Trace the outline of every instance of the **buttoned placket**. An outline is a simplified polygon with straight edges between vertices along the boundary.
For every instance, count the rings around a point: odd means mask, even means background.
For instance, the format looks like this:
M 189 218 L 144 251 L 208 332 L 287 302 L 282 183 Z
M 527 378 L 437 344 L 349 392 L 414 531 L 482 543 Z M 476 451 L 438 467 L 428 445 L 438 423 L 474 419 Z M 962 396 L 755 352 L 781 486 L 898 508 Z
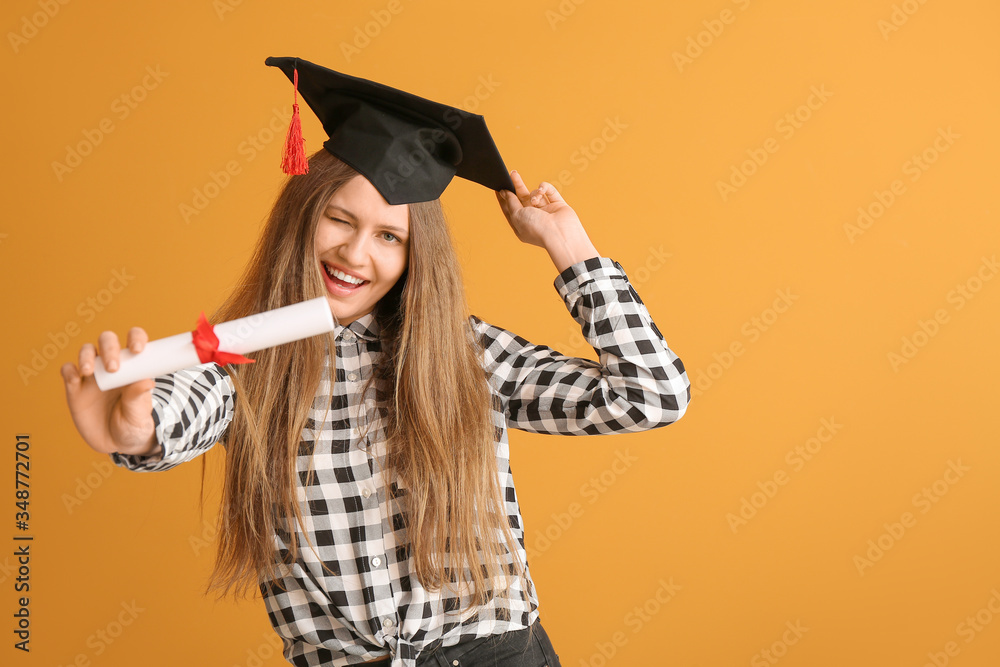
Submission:
M 396 612 L 383 530 L 386 514 L 380 492 L 381 474 L 374 464 L 370 443 L 375 434 L 370 431 L 365 433 L 367 427 L 373 426 L 374 403 L 359 394 L 371 371 L 368 359 L 367 341 L 360 339 L 348 328 L 341 335 L 342 344 L 353 353 L 340 355 L 344 368 L 345 387 L 352 430 L 351 442 L 357 445 L 350 448 L 349 461 L 357 484 L 363 510 L 359 521 L 368 528 L 364 540 L 356 546 L 358 555 L 367 560 L 367 572 L 361 572 L 364 582 L 372 588 L 371 616 L 382 628 L 375 634 L 391 645 L 397 633 Z M 376 525 L 378 533 L 373 534 Z
M 348 384 L 346 388 L 351 422 L 351 437 L 352 449 L 361 450 L 366 450 L 365 439 L 361 437 L 367 422 L 366 412 L 357 410 L 354 400 L 359 387 L 362 344 L 351 329 L 345 328 L 340 337 L 342 346 L 346 346 L 352 349 L 353 354 L 341 354 L 341 360 L 344 366 L 344 376 Z M 352 459 L 352 466 L 356 463 Z

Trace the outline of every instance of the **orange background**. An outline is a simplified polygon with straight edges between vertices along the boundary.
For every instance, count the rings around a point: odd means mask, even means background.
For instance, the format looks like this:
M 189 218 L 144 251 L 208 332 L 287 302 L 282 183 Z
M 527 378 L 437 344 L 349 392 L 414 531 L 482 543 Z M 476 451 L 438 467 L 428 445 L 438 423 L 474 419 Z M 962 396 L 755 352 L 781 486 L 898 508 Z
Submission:
M 601 253 L 622 263 L 664 335 L 701 389 L 678 425 L 640 434 L 575 439 L 511 432 L 513 461 L 543 620 L 565 665 L 856 665 L 1000 665 L 1000 603 L 997 386 L 1000 229 L 996 223 L 1000 7 L 988 0 L 815 3 L 753 0 L 659 3 L 552 0 L 548 2 L 170 2 L 9 0 L 2 9 L 5 159 L 0 261 L 5 292 L 2 526 L 0 662 L 45 665 L 283 665 L 260 599 L 235 605 L 201 596 L 214 552 L 212 533 L 224 452 L 210 451 L 206 515 L 198 515 L 199 462 L 156 475 L 113 470 L 78 437 L 67 412 L 58 367 L 101 332 L 143 325 L 156 338 L 190 329 L 199 310 L 214 310 L 236 281 L 279 185 L 280 136 L 292 89 L 283 75 L 262 63 L 267 56 L 296 56 L 484 114 L 506 162 L 534 185 L 542 179 L 559 184 Z M 464 265 L 471 310 L 488 321 L 566 353 L 594 358 L 552 287 L 556 272 L 542 249 L 518 243 L 486 189 L 456 179 L 444 197 Z M 31 654 L 12 649 L 15 610 L 14 443 L 18 432 L 31 435 Z M 180 210 L 214 181 L 225 182 L 187 222 Z M 307 150 L 317 150 L 325 137 L 316 118 L 303 114 Z M 71 146 L 88 153 L 69 172 L 60 169 Z M 873 217 L 858 227 L 859 206 Z

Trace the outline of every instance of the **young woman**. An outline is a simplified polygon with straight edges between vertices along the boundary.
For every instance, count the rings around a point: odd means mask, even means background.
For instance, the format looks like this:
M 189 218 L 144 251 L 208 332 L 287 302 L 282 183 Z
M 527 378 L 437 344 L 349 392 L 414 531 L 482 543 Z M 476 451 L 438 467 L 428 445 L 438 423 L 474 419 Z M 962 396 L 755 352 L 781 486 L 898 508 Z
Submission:
M 116 334 L 106 331 L 62 369 L 71 416 L 86 443 L 135 472 L 164 470 L 195 458 L 220 441 L 227 450 L 216 565 L 208 587 L 227 595 L 260 591 L 287 660 L 296 665 L 340 665 L 381 662 L 395 666 L 462 665 L 559 666 L 559 661 L 539 621 L 538 600 L 526 561 L 524 529 L 508 458 L 507 427 L 539 433 L 583 435 L 645 430 L 673 423 L 685 412 L 690 393 L 684 366 L 668 346 L 618 263 L 597 253 L 573 210 L 548 183 L 530 192 L 515 171 L 510 174 L 515 191 L 496 191 L 502 212 L 520 241 L 545 248 L 559 273 L 554 285 L 601 362 L 565 356 L 468 314 L 459 267 L 439 200 L 389 204 L 379 174 L 363 175 L 325 148 L 309 157 L 307 173 L 290 177 L 279 195 L 242 281 L 211 321 L 227 321 L 325 294 L 336 320 L 334 333 L 252 353 L 254 363 L 221 367 L 211 363 L 107 392 L 98 391 L 92 373 L 98 352 L 109 371 L 116 371 L 121 350 Z M 149 339 L 141 328 L 128 332 L 127 348 L 138 353 Z

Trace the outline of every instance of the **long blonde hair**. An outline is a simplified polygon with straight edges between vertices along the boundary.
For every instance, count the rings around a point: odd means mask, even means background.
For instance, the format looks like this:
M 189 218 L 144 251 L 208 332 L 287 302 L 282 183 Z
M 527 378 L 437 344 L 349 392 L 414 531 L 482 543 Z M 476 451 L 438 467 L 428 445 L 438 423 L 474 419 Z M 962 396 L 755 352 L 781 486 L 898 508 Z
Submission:
M 408 268 L 375 308 L 382 351 L 371 379 L 384 378 L 392 384 L 391 404 L 386 406 L 386 468 L 406 482 L 405 525 L 415 573 L 424 589 L 472 585 L 467 608 L 510 593 L 512 576 L 521 580 L 521 596 L 530 589 L 505 510 L 498 477 L 492 396 L 481 361 L 482 347 L 471 331 L 460 268 L 439 200 L 409 204 L 410 240 Z M 236 411 L 225 435 L 226 459 L 216 561 L 207 589 L 240 598 L 275 575 L 274 532 L 293 516 L 307 536 L 297 495 L 296 459 L 302 434 L 329 354 L 331 379 L 335 360 L 333 337 L 328 334 L 252 353 L 256 363 L 226 366 L 236 390 Z M 213 316 L 213 323 L 243 317 L 326 294 L 313 244 L 318 223 L 332 195 L 358 173 L 324 149 L 310 156 L 308 174 L 289 177 L 278 197 L 240 283 Z M 287 564 L 295 560 L 300 547 L 295 531 L 290 529 L 291 547 L 285 552 Z M 386 474 L 387 499 L 392 474 Z

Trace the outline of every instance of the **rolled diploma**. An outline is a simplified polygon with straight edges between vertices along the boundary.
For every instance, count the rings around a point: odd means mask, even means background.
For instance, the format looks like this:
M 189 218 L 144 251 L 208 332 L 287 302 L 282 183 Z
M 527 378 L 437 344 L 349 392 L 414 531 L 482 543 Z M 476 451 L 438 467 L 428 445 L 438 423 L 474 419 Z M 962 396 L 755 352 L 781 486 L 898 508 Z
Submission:
M 321 296 L 313 299 L 227 322 L 214 325 L 214 331 L 219 340 L 218 350 L 244 355 L 251 352 L 329 332 L 334 329 L 333 317 L 326 297 Z M 95 359 L 94 375 L 98 386 L 102 391 L 123 386 L 143 379 L 152 378 L 202 364 L 192 340 L 192 331 L 148 342 L 140 353 L 134 354 L 127 349 L 121 350 L 119 370 L 112 372 L 107 371 L 100 357 Z

